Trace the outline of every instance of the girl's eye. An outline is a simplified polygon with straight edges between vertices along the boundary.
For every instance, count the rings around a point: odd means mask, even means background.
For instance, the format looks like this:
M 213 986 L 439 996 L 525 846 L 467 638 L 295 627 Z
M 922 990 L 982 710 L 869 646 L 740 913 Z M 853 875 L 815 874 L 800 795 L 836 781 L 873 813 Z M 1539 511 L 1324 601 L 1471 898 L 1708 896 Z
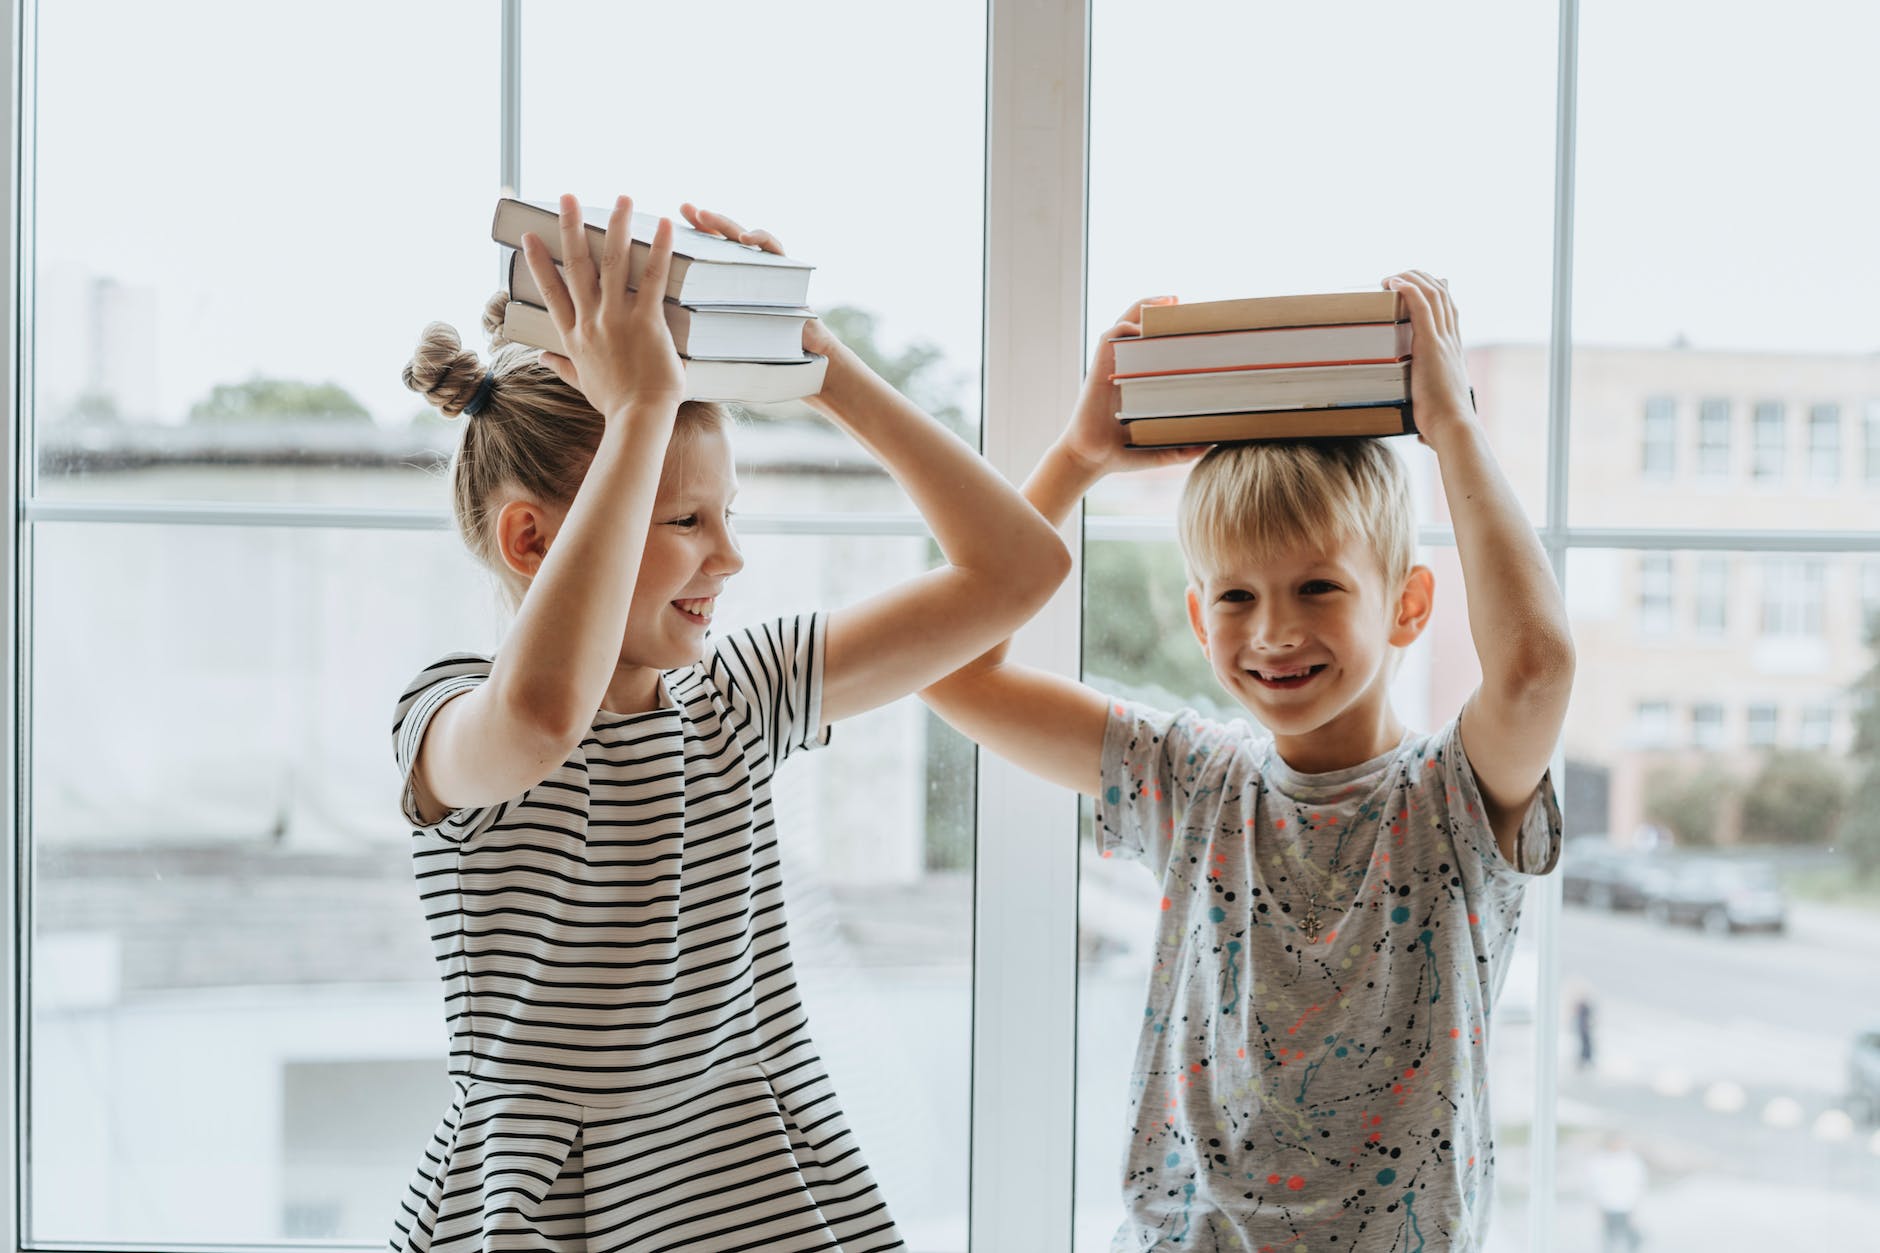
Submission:
M 689 528 L 695 526 L 699 520 L 695 514 L 672 519 L 669 524 L 683 528 Z

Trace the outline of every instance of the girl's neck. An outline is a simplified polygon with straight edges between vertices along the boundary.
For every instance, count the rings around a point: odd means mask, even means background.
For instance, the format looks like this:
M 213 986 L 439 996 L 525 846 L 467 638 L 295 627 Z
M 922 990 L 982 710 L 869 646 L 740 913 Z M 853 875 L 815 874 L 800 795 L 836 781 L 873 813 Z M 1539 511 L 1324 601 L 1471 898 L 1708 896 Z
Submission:
M 660 687 L 660 671 L 651 668 L 636 666 L 618 666 L 604 696 L 602 710 L 620 714 L 635 714 L 653 711 L 661 706 Z

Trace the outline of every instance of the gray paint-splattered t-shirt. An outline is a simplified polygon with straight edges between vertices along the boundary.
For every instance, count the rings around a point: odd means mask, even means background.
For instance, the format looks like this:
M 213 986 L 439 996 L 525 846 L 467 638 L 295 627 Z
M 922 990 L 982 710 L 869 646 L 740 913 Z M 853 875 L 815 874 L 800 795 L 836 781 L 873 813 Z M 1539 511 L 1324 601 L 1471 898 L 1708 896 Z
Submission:
M 1295 772 L 1247 725 L 1111 702 L 1095 825 L 1102 855 L 1138 858 L 1162 883 L 1162 902 L 1130 1096 L 1124 1193 L 1128 1217 L 1112 1248 L 1272 1251 L 1478 1250 L 1486 1232 L 1493 1182 L 1493 1141 L 1486 1079 L 1490 1010 L 1504 977 L 1528 877 L 1553 868 L 1562 831 L 1550 781 L 1543 781 L 1522 823 L 1517 870 L 1499 852 L 1455 723 L 1352 768 L 1317 775 Z

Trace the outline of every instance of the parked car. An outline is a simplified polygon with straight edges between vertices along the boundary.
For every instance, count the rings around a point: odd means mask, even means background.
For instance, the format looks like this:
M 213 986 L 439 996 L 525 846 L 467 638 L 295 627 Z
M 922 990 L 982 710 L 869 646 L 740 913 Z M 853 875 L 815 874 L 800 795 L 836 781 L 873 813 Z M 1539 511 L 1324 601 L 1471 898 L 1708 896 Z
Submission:
M 1850 1049 L 1847 1105 L 1849 1114 L 1860 1123 L 1880 1123 L 1880 1023 L 1876 1023 L 1856 1035 Z
M 1662 883 L 1646 884 L 1646 914 L 1655 921 L 1696 925 L 1713 934 L 1727 934 L 1743 930 L 1783 931 L 1786 924 L 1786 901 L 1773 869 L 1766 864 L 1693 857 L 1673 864 Z
M 1622 849 L 1599 837 L 1579 837 L 1568 842 L 1563 851 L 1561 869 L 1563 900 L 1605 910 L 1638 910 L 1644 908 L 1648 900 L 1647 890 L 1661 875 L 1664 856 Z

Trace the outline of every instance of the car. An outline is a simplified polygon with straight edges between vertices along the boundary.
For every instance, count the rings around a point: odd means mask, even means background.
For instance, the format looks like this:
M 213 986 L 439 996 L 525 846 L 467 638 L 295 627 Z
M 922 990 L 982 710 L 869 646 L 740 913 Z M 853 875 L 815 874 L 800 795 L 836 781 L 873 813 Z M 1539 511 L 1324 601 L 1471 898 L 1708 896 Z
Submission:
M 1607 910 L 1640 910 L 1648 903 L 1648 889 L 1655 881 L 1664 860 L 1663 855 L 1627 850 L 1614 845 L 1600 837 L 1578 837 L 1568 843 L 1563 851 L 1560 870 L 1564 901 Z
M 1880 1123 L 1880 1022 L 1876 1022 L 1856 1034 L 1850 1048 L 1847 1106 L 1849 1114 L 1860 1123 L 1873 1124 Z
M 1786 902 L 1779 882 L 1772 868 L 1764 863 L 1693 857 L 1673 864 L 1663 882 L 1647 885 L 1646 915 L 1656 922 L 1697 925 L 1713 935 L 1749 930 L 1783 931 L 1786 925 Z

